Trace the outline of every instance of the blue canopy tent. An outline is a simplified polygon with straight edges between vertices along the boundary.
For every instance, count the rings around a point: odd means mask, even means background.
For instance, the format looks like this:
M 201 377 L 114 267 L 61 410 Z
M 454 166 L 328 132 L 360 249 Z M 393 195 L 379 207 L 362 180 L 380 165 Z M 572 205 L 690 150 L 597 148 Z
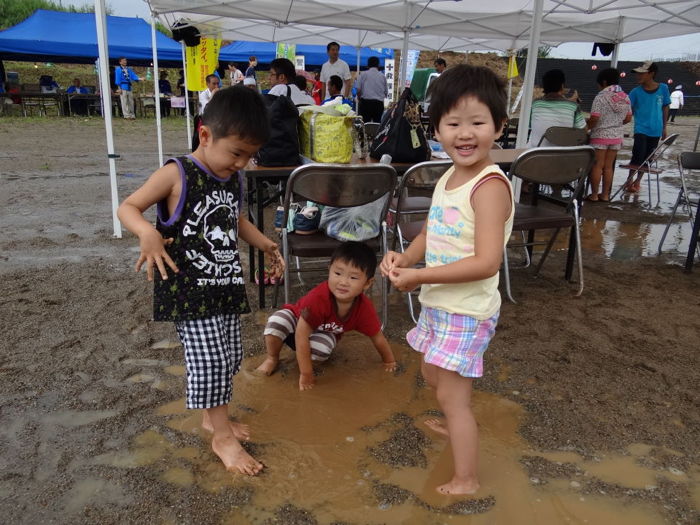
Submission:
M 33 15 L 17 25 L 0 32 L 0 60 L 56 62 L 69 63 L 94 63 L 98 56 L 98 47 L 95 15 L 91 13 L 72 13 L 38 9 Z M 112 16 L 107 16 L 107 30 L 109 34 L 109 56 L 114 63 L 121 57 L 126 57 L 133 65 L 150 65 L 153 60 L 150 25 L 142 19 Z M 157 31 L 157 44 L 158 58 L 165 66 L 182 67 L 182 49 L 180 44 Z
M 221 48 L 219 58 L 221 62 L 233 62 L 240 63 L 247 62 L 250 56 L 256 56 L 260 64 L 268 64 L 276 57 L 276 44 L 268 42 L 237 41 Z M 304 55 L 306 66 L 316 66 L 320 68 L 328 59 L 326 47 L 321 45 L 296 45 L 296 55 Z M 393 49 L 362 47 L 360 51 L 360 63 L 362 67 L 366 67 L 368 58 L 377 55 L 383 67 L 385 59 L 393 59 Z M 346 62 L 354 69 L 357 63 L 357 49 L 349 46 L 341 46 L 340 53 L 340 58 Z

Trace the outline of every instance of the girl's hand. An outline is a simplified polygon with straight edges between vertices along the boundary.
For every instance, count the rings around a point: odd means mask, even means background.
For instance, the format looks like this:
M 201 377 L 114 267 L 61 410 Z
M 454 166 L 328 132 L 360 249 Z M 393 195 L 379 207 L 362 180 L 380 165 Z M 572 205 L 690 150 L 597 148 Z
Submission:
M 421 284 L 418 274 L 419 270 L 412 268 L 404 268 L 396 267 L 389 272 L 388 276 L 393 285 L 400 291 L 409 292 L 413 290 Z
M 165 248 L 173 243 L 174 238 L 164 239 L 158 231 L 154 229 L 140 236 L 140 244 L 141 252 L 134 269 L 139 272 L 145 262 L 148 281 L 153 281 L 153 276 L 154 266 L 156 266 L 163 280 L 167 280 L 168 278 L 165 266 L 167 264 L 173 272 L 178 273 L 179 269 L 168 254 Z
M 384 277 L 388 277 L 391 271 L 396 267 L 401 267 L 405 266 L 404 258 L 403 254 L 398 253 L 394 251 L 389 251 L 384 257 L 380 265 L 380 271 Z
M 299 390 L 302 391 L 309 390 L 313 388 L 315 384 L 315 379 L 313 373 L 300 373 L 299 384 Z

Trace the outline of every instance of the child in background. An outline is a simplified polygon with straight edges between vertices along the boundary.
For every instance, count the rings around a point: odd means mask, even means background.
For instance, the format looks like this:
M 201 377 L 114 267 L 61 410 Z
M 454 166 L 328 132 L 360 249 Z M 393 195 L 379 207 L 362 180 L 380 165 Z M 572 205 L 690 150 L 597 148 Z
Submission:
M 243 353 L 241 337 L 240 314 L 249 312 L 238 245 L 238 236 L 277 260 L 281 272 L 282 262 L 276 244 L 267 238 L 240 213 L 243 203 L 243 186 L 240 172 L 269 136 L 269 123 L 263 117 L 267 107 L 259 94 L 239 85 L 216 92 L 206 107 L 199 132 L 200 144 L 193 154 L 172 159 L 152 174 L 145 184 L 126 199 L 119 208 L 119 218 L 128 229 L 139 237 L 141 253 L 136 263 L 137 272 L 145 262 L 148 280 L 152 280 L 155 272 L 154 301 L 154 320 L 174 322 L 185 351 L 187 374 L 187 409 L 204 409 L 202 428 L 213 433 L 212 448 L 228 470 L 254 475 L 264 467 L 242 448 L 240 440 L 249 438 L 248 426 L 229 421 L 228 408 L 232 395 L 232 378 L 239 370 Z M 157 205 L 157 219 L 155 227 L 142 214 L 153 205 Z
M 595 162 L 590 175 L 591 193 L 585 199 L 594 202 L 609 202 L 614 172 L 614 165 L 617 154 L 622 145 L 624 132 L 623 125 L 631 121 L 632 115 L 629 98 L 619 85 L 619 73 L 617 69 L 609 68 L 598 73 L 597 81 L 600 91 L 593 101 L 590 117 L 587 123 L 590 130 L 590 144 L 595 150 Z M 602 177 L 603 184 L 602 192 L 598 192 Z
M 315 383 L 312 361 L 326 361 L 344 332 L 356 330 L 368 336 L 382 359 L 385 371 L 394 371 L 397 366 L 390 346 L 381 330 L 381 324 L 371 301 L 364 293 L 372 285 L 376 266 L 376 255 L 366 244 L 359 242 L 344 242 L 336 249 L 331 257 L 328 280 L 318 285 L 295 304 L 287 304 L 280 310 L 271 315 L 264 330 L 264 335 L 267 357 L 256 370 L 266 375 L 272 374 L 278 366 L 280 352 L 284 343 L 295 351 L 300 372 L 299 390 L 312 389 Z
M 408 344 L 423 354 L 422 373 L 428 384 L 436 390 L 437 400 L 447 420 L 428 419 L 425 423 L 435 431 L 449 436 L 454 460 L 454 474 L 451 480 L 436 489 L 443 494 L 473 494 L 480 488 L 477 473 L 478 429 L 471 407 L 472 381 L 483 374 L 483 354 L 494 334 L 501 302 L 498 290 L 499 272 L 503 249 L 511 233 L 514 210 L 512 190 L 509 181 L 490 157 L 491 145 L 500 135 L 506 120 L 506 95 L 503 81 L 487 68 L 461 64 L 446 70 L 431 84 L 429 116 L 437 138 L 454 163 L 439 180 L 434 191 L 430 212 L 422 231 L 404 253 L 388 252 L 381 264 L 381 270 L 398 290 L 407 292 L 422 284 L 420 299 L 422 307 L 417 327 L 407 334 Z M 412 268 L 423 259 L 426 263 L 426 268 Z

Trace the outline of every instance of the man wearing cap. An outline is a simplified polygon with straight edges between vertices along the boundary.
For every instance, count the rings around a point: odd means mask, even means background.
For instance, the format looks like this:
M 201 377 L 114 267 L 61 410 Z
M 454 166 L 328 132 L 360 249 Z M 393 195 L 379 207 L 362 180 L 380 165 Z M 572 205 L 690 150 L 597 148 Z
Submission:
M 675 117 L 679 110 L 683 108 L 684 102 L 684 96 L 682 90 L 682 85 L 677 85 L 673 91 L 670 96 L 671 100 L 669 108 L 670 122 L 675 123 Z
M 671 99 L 667 85 L 656 82 L 655 77 L 659 67 L 651 61 L 647 61 L 640 66 L 631 70 L 636 74 L 639 85 L 630 92 L 629 97 L 634 119 L 634 140 L 630 167 L 637 169 L 644 161 L 657 147 L 660 139 L 666 139 L 666 125 Z M 644 172 L 638 172 L 636 180 L 632 180 L 635 169 L 631 169 L 624 187 L 627 192 L 637 193 L 640 189 L 640 182 Z

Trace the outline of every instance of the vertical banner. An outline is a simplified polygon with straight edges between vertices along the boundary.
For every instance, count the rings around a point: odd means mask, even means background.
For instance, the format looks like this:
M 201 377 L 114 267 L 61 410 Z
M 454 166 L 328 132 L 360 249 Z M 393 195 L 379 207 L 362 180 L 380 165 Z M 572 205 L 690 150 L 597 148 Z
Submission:
M 407 62 L 406 75 L 406 82 L 405 87 L 410 87 L 413 75 L 415 71 L 420 53 L 420 50 L 408 50 L 407 56 L 406 58 Z
M 508 66 L 507 71 L 507 79 L 511 79 L 519 76 L 519 73 L 516 61 L 516 57 L 512 54 L 509 58 Z
M 296 45 L 294 44 L 277 43 L 276 48 L 276 58 L 287 58 L 293 63 L 295 62 L 296 50 Z
M 199 45 L 194 47 L 186 47 L 186 69 L 187 79 L 186 79 L 188 90 L 195 91 L 202 91 L 206 89 L 206 76 L 214 73 L 218 66 L 219 51 L 221 46 L 221 40 L 212 38 L 202 37 Z
M 295 65 L 295 69 L 299 71 L 304 71 L 305 69 L 305 55 L 296 55 L 293 61 Z
M 395 61 L 392 57 L 392 59 L 386 59 L 384 65 L 384 73 L 387 81 L 388 91 L 388 97 L 385 101 L 385 106 L 394 101 L 394 92 L 396 80 Z

